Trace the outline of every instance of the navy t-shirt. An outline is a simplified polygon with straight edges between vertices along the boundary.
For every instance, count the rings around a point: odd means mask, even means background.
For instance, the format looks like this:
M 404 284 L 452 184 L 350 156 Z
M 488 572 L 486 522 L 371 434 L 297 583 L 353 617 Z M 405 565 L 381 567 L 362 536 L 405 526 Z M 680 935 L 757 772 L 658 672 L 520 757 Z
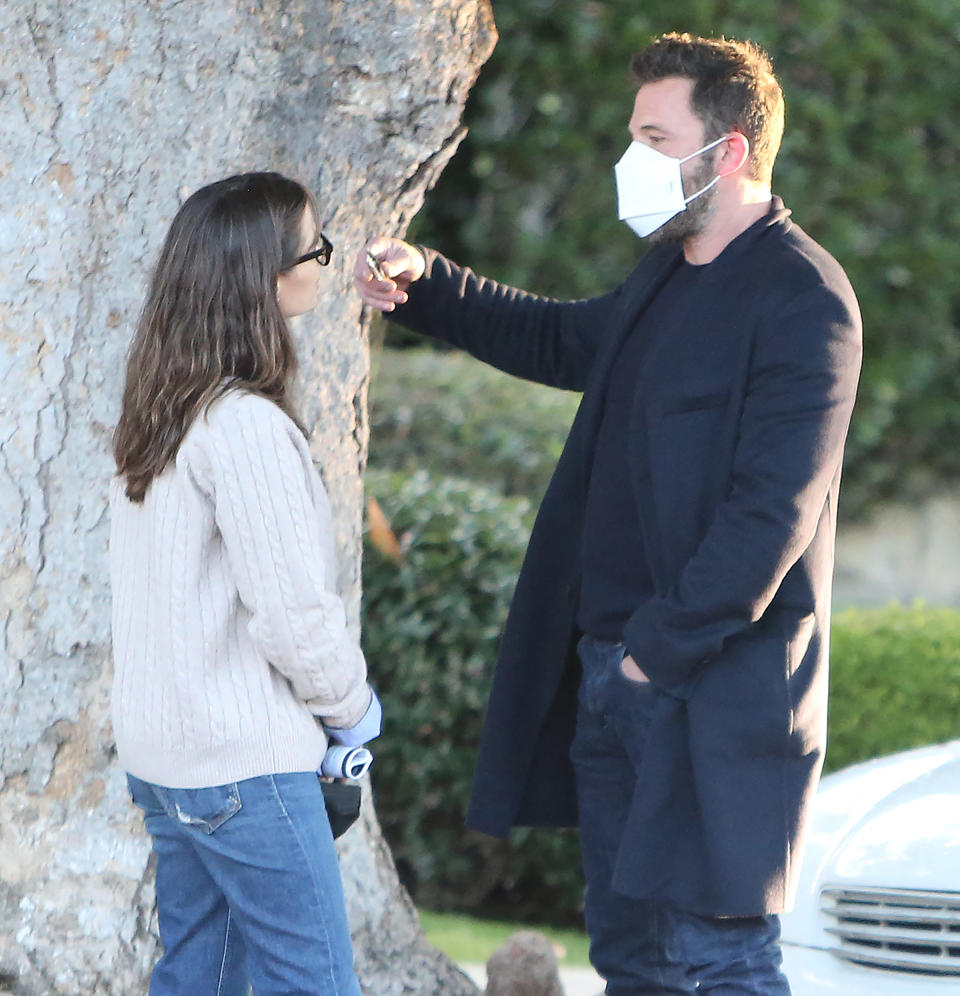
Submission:
M 658 293 L 626 338 L 610 372 L 587 493 L 581 547 L 581 588 L 577 622 L 580 629 L 596 638 L 620 642 L 627 619 L 654 590 L 639 523 L 637 506 L 628 460 L 629 426 L 638 375 L 655 339 L 684 334 L 689 308 L 678 306 L 684 297 L 694 291 L 699 273 L 705 268 L 684 262 Z

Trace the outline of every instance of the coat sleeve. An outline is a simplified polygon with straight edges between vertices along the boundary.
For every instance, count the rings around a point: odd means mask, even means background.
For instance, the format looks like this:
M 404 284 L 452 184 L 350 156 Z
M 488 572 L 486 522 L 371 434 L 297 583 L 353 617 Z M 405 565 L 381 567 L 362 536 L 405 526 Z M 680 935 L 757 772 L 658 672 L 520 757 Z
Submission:
M 626 623 L 624 635 L 629 652 L 657 686 L 681 699 L 689 696 L 699 673 L 722 649 L 725 640 L 746 630 L 763 615 L 786 575 L 812 541 L 832 485 L 839 472 L 859 374 L 861 347 L 859 315 L 852 297 L 835 294 L 821 285 L 803 292 L 765 321 L 755 341 L 727 497 L 717 506 L 705 534 L 671 589 L 642 603 Z
M 480 360 L 510 374 L 550 386 L 582 391 L 592 362 L 620 298 L 621 287 L 601 297 L 579 301 L 561 301 L 540 297 L 477 275 L 429 249 L 422 249 L 426 260 L 425 276 L 409 287 L 409 301 L 385 316 L 390 320 L 463 349 Z

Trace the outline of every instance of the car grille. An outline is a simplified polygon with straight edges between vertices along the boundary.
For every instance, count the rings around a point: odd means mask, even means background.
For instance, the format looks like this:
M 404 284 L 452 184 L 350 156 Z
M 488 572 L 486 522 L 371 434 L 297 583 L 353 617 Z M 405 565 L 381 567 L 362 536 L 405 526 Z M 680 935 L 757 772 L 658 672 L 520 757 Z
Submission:
M 830 951 L 847 960 L 877 967 L 928 974 L 960 976 L 960 893 L 904 890 L 825 888 L 821 893 L 821 910 L 831 922 L 826 931 L 836 940 Z

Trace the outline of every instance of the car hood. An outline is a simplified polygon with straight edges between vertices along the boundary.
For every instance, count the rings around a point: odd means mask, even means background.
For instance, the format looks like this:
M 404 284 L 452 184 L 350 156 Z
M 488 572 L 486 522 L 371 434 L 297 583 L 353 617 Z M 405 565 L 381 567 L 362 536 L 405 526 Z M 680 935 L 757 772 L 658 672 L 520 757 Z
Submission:
M 783 918 L 784 941 L 821 946 L 828 944 L 819 917 L 819 895 L 822 887 L 900 889 L 960 892 L 960 740 L 940 745 L 913 750 L 854 766 L 824 778 L 816 798 L 794 913 Z

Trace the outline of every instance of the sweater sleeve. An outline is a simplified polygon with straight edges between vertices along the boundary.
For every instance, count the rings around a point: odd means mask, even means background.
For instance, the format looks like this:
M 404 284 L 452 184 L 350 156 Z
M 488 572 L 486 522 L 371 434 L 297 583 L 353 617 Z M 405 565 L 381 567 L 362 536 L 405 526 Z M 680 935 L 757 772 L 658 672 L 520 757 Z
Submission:
M 270 664 L 288 679 L 296 695 L 329 727 L 353 727 L 366 712 L 371 698 L 362 651 L 347 629 L 344 605 L 333 589 L 334 564 L 327 562 L 332 545 L 321 534 L 321 522 L 307 475 L 315 472 L 304 447 L 299 447 L 293 436 L 297 428 L 273 403 L 253 395 L 229 395 L 211 409 L 184 446 L 182 455 L 195 482 L 213 503 L 214 515 L 241 601 L 250 613 L 249 632 Z

